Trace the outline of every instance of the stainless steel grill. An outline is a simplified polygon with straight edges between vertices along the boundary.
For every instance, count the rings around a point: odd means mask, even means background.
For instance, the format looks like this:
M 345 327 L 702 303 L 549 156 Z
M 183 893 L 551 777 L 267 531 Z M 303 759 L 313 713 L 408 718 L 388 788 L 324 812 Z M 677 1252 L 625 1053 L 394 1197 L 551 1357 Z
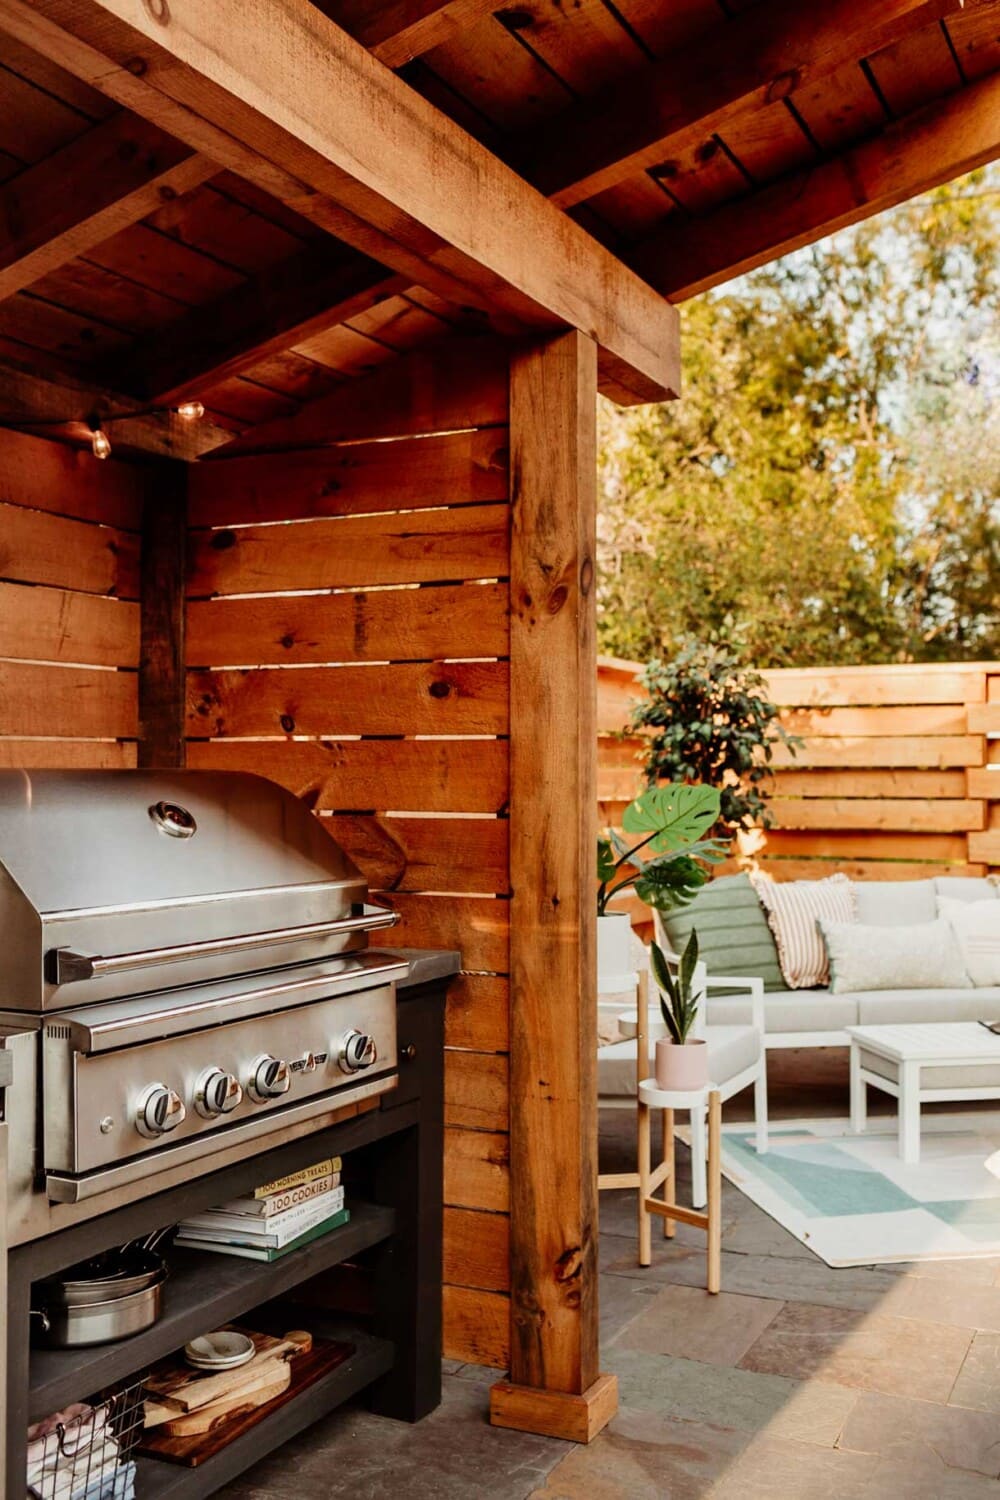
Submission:
M 407 970 L 402 956 L 368 947 L 369 934 L 395 922 L 393 912 L 368 906 L 365 879 L 297 798 L 261 778 L 234 772 L 0 772 L 0 920 L 5 960 L 0 969 L 0 1044 L 14 1056 L 14 1085 L 7 1093 L 15 1240 L 51 1228 L 55 1205 L 90 1205 L 86 1212 L 154 1190 L 319 1126 L 335 1110 L 396 1084 L 395 983 Z

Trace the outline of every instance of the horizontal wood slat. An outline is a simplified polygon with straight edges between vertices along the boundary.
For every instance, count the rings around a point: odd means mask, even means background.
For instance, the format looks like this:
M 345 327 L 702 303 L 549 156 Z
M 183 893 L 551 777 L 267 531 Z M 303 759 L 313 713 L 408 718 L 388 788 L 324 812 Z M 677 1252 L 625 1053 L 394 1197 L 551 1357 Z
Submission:
M 983 663 L 937 665 L 928 663 L 917 665 L 797 670 L 785 669 L 764 674 L 771 697 L 781 707 L 811 707 L 962 704 L 983 701 Z
M 991 866 L 1000 866 L 1000 829 L 993 828 L 987 831 L 970 834 L 968 842 L 969 846 L 969 855 L 972 860 L 980 860 Z
M 980 800 L 908 799 L 887 800 L 852 798 L 797 798 L 776 796 L 769 802 L 769 812 L 782 829 L 855 829 L 907 831 L 913 833 L 953 833 L 983 828 L 983 804 Z
M 509 1139 L 508 1134 L 448 1127 L 444 1133 L 444 1200 L 447 1205 L 459 1207 L 479 1207 L 495 1212 L 507 1212 L 510 1204 L 509 1159 Z
M 909 770 L 837 770 L 821 769 L 801 771 L 782 769 L 776 773 L 773 785 L 775 796 L 811 798 L 893 799 L 897 798 L 960 799 L 976 794 L 967 791 L 967 776 L 974 774 L 961 769 L 946 771 Z
M 0 464 L 0 502 L 112 525 L 125 530 L 140 530 L 145 469 L 136 465 L 96 459 L 91 453 L 14 430 L 3 430 Z
M 134 737 L 137 732 L 137 677 L 131 673 L 16 662 L 0 661 L 0 725 L 7 736 L 16 737 L 48 736 L 83 737 Z
M 951 768 L 982 764 L 984 744 L 982 735 L 918 736 L 920 735 L 880 738 L 829 737 L 811 740 L 793 755 L 791 748 L 779 744 L 774 747 L 773 764 L 776 768 L 793 767 L 857 767 L 861 770 L 876 767 Z
M 302 734 L 306 735 L 503 734 L 508 728 L 508 665 L 504 662 L 440 663 L 361 667 L 282 669 L 189 673 L 187 727 L 190 736 Z
M 0 578 L 21 582 L 39 583 L 97 594 L 112 594 L 129 599 L 138 598 L 138 537 L 133 533 L 10 504 L 0 504 Z
M 71 739 L 32 739 L 0 738 L 0 768 L 9 769 L 29 768 L 122 769 L 134 768 L 138 759 L 135 741 L 122 741 Z
M 505 899 L 487 899 L 392 892 L 391 902 L 400 918 L 399 924 L 393 931 L 393 940 L 402 946 L 439 947 L 460 952 L 463 969 L 476 972 L 506 973 L 509 965 L 509 902 Z
M 970 706 L 968 713 L 968 728 L 970 732 L 983 734 L 1000 735 L 1000 700 L 985 704 Z
M 373 592 L 190 601 L 187 615 L 188 661 L 200 665 L 268 665 L 440 659 L 451 656 L 480 657 L 505 656 L 509 648 L 509 591 L 506 583 L 377 590 Z
M 283 785 L 305 799 L 315 811 L 498 812 L 505 808 L 509 797 L 509 754 L 506 740 L 460 739 L 446 740 L 334 740 L 253 742 L 221 740 L 188 742 L 187 764 L 194 769 L 249 769 Z
M 821 738 L 833 737 L 938 736 L 966 735 L 972 727 L 968 722 L 964 704 L 920 704 L 909 706 L 868 707 L 788 708 L 782 715 L 782 723 L 789 733 L 805 738 L 810 744 Z
M 323 815 L 323 824 L 358 865 L 372 885 L 389 892 L 397 890 L 472 893 L 505 893 L 509 888 L 507 820 L 491 819 L 388 817 L 356 815 Z
M 509 985 L 506 978 L 477 975 L 461 975 L 451 985 L 448 995 L 445 1020 L 445 1040 L 448 1047 L 481 1052 L 503 1052 L 508 1050 L 510 1039 L 509 1000 Z
M 505 1055 L 448 1050 L 445 1055 L 445 1125 L 492 1132 L 507 1132 L 509 1125 L 509 1062 Z
M 510 1288 L 510 1222 L 507 1215 L 445 1206 L 443 1228 L 443 1260 L 445 1281 L 456 1286 L 479 1288 L 486 1291 L 505 1292 Z
M 508 506 L 495 505 L 301 522 L 282 525 L 193 533 L 188 592 L 192 596 L 332 588 L 368 588 L 383 585 L 505 577 L 508 565 Z
M 966 836 L 960 834 L 850 831 L 820 831 L 798 832 L 794 830 L 772 829 L 767 832 L 765 851 L 771 857 L 784 854 L 802 857 L 811 855 L 824 858 L 906 860 L 926 860 L 933 863 L 964 862 L 968 857 Z
M 1000 764 L 992 768 L 988 767 L 972 769 L 967 772 L 969 796 L 982 798 L 987 801 L 1000 800 Z
M 90 665 L 136 667 L 139 654 L 139 604 L 100 596 L 27 585 L 0 583 L 0 657 L 57 662 L 76 662 Z
M 506 1295 L 446 1285 L 443 1294 L 443 1330 L 444 1346 L 450 1358 L 506 1369 L 509 1363 L 510 1345 L 510 1301 Z
M 961 876 L 980 877 L 988 872 L 985 863 L 955 863 L 922 859 L 896 860 L 853 858 L 839 856 L 834 858 L 785 858 L 760 860 L 760 868 L 777 880 L 816 880 L 835 873 L 843 873 L 853 880 L 901 881 L 933 878 L 937 876 Z M 736 867 L 719 866 L 719 873 L 736 873 Z
M 404 510 L 412 508 L 506 501 L 508 494 L 508 434 L 505 426 L 389 442 L 356 443 L 346 446 L 234 459 L 222 464 L 192 466 L 189 516 L 193 527 L 246 525 L 260 522 L 342 516 L 353 513 Z

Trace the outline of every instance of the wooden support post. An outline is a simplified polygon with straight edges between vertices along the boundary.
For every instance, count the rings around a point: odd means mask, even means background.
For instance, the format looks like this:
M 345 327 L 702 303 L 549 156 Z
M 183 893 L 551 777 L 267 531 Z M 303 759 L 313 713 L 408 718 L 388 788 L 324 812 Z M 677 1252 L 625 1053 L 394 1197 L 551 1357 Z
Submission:
M 139 768 L 178 768 L 185 764 L 185 657 L 184 644 L 187 507 L 187 466 L 179 463 L 164 463 L 149 468 L 142 529 L 139 692 L 139 737 L 137 759 Z
M 593 853 L 595 845 L 595 605 L 594 601 L 596 350 L 590 339 L 573 331 L 518 353 L 512 361 L 510 407 L 512 533 L 511 550 L 511 943 L 510 1173 L 511 1177 L 511 1377 L 491 1392 L 491 1418 L 495 1424 L 587 1442 L 617 1409 L 617 1381 L 598 1372 L 596 977 Z

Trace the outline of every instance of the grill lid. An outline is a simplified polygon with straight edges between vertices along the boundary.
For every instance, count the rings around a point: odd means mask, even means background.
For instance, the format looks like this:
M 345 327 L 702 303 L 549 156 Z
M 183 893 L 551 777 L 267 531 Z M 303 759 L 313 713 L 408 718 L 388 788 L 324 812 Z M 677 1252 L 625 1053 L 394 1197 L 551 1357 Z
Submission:
M 190 983 L 274 964 L 289 964 L 365 944 L 363 924 L 337 922 L 360 912 L 368 890 L 363 876 L 297 797 L 263 778 L 243 773 L 196 771 L 0 771 L 0 924 L 7 947 L 7 961 L 0 969 L 0 1007 L 33 1010 Z M 214 943 L 215 949 L 164 962 L 164 950 Z M 59 951 L 84 958 L 82 963 L 55 962 Z M 148 970 L 130 959 L 160 953 Z M 256 936 L 263 941 L 227 944 L 221 940 Z M 264 934 L 284 934 L 270 947 Z M 72 982 L 72 995 L 57 994 Z

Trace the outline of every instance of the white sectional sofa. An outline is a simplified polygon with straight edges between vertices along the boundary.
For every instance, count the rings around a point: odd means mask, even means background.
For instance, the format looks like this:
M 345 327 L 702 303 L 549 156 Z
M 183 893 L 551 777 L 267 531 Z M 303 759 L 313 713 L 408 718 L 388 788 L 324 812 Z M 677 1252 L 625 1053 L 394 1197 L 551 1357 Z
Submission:
M 890 989 L 834 995 L 829 989 L 803 989 L 765 988 L 764 1000 L 766 1048 L 773 1049 L 848 1045 L 846 1026 L 1000 1018 L 1000 986 L 951 989 Z M 865 881 L 854 884 L 857 922 L 871 926 L 908 926 L 935 921 L 937 895 L 964 901 L 1000 900 L 998 885 L 984 877 L 940 877 L 914 881 Z M 716 993 L 711 1002 L 710 1025 L 728 1026 L 746 1020 L 746 999 L 735 994 L 730 1001 Z M 685 912 L 686 924 L 700 928 L 696 901 Z M 708 957 L 709 976 L 718 980 L 719 972 Z

